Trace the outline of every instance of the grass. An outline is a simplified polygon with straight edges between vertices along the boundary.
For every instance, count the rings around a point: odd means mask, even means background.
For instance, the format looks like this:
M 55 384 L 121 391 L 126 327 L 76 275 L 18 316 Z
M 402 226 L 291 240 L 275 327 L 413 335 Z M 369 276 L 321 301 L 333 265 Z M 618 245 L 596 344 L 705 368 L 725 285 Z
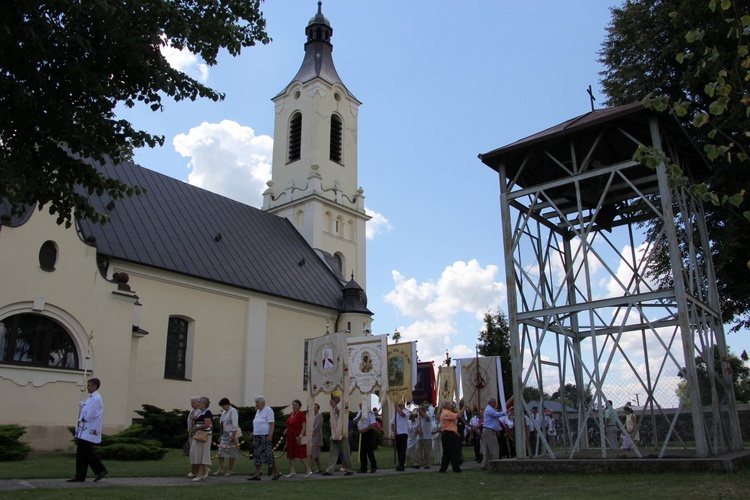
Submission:
M 379 498 L 396 498 L 444 495 L 474 498 L 535 498 L 573 499 L 640 498 L 678 499 L 693 498 L 747 498 L 747 487 L 750 483 L 750 468 L 733 474 L 711 473 L 585 474 L 534 474 L 510 475 L 489 473 L 478 469 L 468 469 L 462 474 L 437 474 L 434 469 L 430 473 L 412 474 L 366 475 L 331 481 L 307 481 L 303 480 L 251 483 L 219 484 L 215 482 L 174 487 L 126 487 L 106 486 L 106 481 L 94 488 L 40 489 L 0 492 L 0 497 L 40 499 L 49 498 L 118 498 L 161 499 L 178 496 L 182 499 L 204 498 L 208 495 L 232 496 L 247 495 L 278 498 L 324 497 L 353 498 L 367 495 Z M 75 459 L 72 454 L 33 453 L 23 462 L 4 462 L 0 468 L 0 479 L 37 478 L 66 478 L 72 475 Z M 183 476 L 188 470 L 187 459 L 174 450 L 159 462 L 107 462 L 111 477 L 148 477 Z M 384 448 L 377 451 L 379 467 L 383 469 L 394 467 L 392 449 Z M 239 474 L 249 474 L 252 468 L 246 459 L 240 459 L 234 471 Z M 288 472 L 288 462 L 284 458 L 280 462 L 282 472 Z M 468 458 L 474 456 L 467 447 L 465 454 Z

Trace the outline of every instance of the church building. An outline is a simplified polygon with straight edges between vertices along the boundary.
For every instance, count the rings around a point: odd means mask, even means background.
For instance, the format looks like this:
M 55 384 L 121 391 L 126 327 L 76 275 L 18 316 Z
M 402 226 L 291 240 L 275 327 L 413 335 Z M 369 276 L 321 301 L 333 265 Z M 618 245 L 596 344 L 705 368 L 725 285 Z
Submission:
M 146 194 L 120 200 L 92 196 L 92 204 L 111 218 L 104 226 L 81 220 L 69 229 L 57 224 L 55 216 L 31 206 L 22 216 L 11 216 L 8 205 L 0 203 L 0 391 L 5 398 L 0 424 L 20 424 L 28 429 L 24 438 L 37 450 L 69 449 L 72 441 L 67 427 L 75 425 L 86 378 L 99 377 L 105 406 L 104 433 L 114 433 L 128 426 L 144 403 L 167 409 L 188 409 L 190 396 L 205 395 L 214 403 L 226 396 L 237 406 L 250 406 L 261 393 L 274 406 L 305 398 L 305 340 L 335 331 L 348 331 L 354 337 L 370 332 L 372 317 L 366 302 L 365 207 L 357 175 L 357 119 L 360 103 L 341 81 L 332 61 L 332 27 L 319 9 L 306 28 L 305 56 L 297 74 L 273 100 L 275 107 L 273 167 L 261 210 L 133 164 L 97 164 L 103 174 L 146 189 Z

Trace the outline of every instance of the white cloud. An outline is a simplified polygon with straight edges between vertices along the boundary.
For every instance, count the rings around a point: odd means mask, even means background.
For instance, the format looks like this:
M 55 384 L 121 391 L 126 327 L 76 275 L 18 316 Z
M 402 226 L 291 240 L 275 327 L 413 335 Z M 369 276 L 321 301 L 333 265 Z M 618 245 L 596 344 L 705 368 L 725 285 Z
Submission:
M 365 208 L 366 214 L 372 218 L 366 223 L 366 239 L 370 240 L 379 234 L 385 232 L 391 232 L 392 227 L 387 218 L 377 212 L 373 211 L 366 207 Z
M 384 298 L 385 302 L 391 304 L 396 307 L 400 314 L 405 316 L 418 318 L 426 316 L 425 311 L 428 305 L 433 299 L 436 293 L 434 284 L 429 282 L 418 284 L 414 278 L 406 279 L 398 271 L 393 270 L 392 275 L 395 286 Z
M 457 261 L 444 269 L 437 280 L 419 283 L 413 278 L 407 278 L 397 271 L 391 271 L 395 288 L 385 295 L 384 300 L 396 308 L 401 315 L 414 319 L 413 323 L 398 328 L 404 341 L 417 340 L 420 360 L 432 359 L 436 361 L 444 359 L 446 350 L 450 351 L 453 357 L 464 357 L 474 354 L 474 346 L 468 347 L 463 343 L 454 344 L 454 340 L 462 331 L 457 327 L 463 315 L 469 315 L 471 325 L 476 328 L 473 339 L 481 328 L 484 314 L 489 310 L 495 311 L 505 298 L 505 284 L 496 281 L 499 270 L 497 266 L 489 265 L 484 268 L 474 259 L 467 262 Z
M 505 285 L 495 281 L 499 268 L 492 264 L 483 269 L 474 258 L 467 263 L 460 260 L 445 268 L 436 286 L 436 300 L 427 306 L 427 312 L 431 315 L 438 318 L 449 317 L 461 312 L 471 313 L 481 320 L 488 309 L 493 310 L 497 309 L 500 298 L 505 296 Z
M 187 181 L 191 184 L 256 207 L 262 206 L 262 193 L 266 188 L 266 183 L 271 177 L 271 163 L 273 144 L 273 138 L 264 135 L 256 136 L 253 129 L 229 120 L 225 120 L 220 123 L 204 123 L 191 129 L 187 134 L 178 134 L 173 140 L 174 149 L 183 156 L 191 158 L 188 166 L 191 170 Z
M 208 80 L 209 74 L 208 65 L 199 61 L 198 57 L 186 48 L 179 50 L 171 46 L 167 43 L 162 45 L 160 51 L 172 68 L 182 72 L 199 81 L 204 83 Z

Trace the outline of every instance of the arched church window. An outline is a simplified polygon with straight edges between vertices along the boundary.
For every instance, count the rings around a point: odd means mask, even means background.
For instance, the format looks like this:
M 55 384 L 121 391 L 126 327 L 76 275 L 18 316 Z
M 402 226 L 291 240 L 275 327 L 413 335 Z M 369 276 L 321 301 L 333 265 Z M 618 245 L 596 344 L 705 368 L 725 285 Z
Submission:
M 289 139 L 288 162 L 292 162 L 300 159 L 301 153 L 301 143 L 302 121 L 302 116 L 300 112 L 295 112 L 291 117 L 289 129 Z
M 328 233 L 332 232 L 333 217 L 331 213 L 332 212 L 325 212 L 324 217 L 324 225 L 325 231 L 330 232 Z
M 164 378 L 184 380 L 187 379 L 189 358 L 188 353 L 190 345 L 189 330 L 190 322 L 184 318 L 178 317 L 170 317 L 168 325 Z
M 344 269 L 343 268 L 344 265 L 343 260 L 341 254 L 337 253 L 333 256 L 336 265 L 339 271 L 343 274 Z
M 304 211 L 300 210 L 296 212 L 295 217 L 295 226 L 298 228 L 302 228 L 304 224 Z
M 352 220 L 348 220 L 350 221 L 347 221 L 347 230 L 346 235 L 345 237 L 350 240 L 355 240 L 355 228 L 354 223 Z
M 343 230 L 343 218 L 339 216 L 339 217 L 336 218 L 335 223 L 335 234 L 342 236 Z
M 342 162 L 342 140 L 343 124 L 340 117 L 335 114 L 331 116 L 330 143 L 330 160 L 340 163 Z
M 79 360 L 77 348 L 70 334 L 57 322 L 47 317 L 31 313 L 21 313 L 0 320 L 0 362 L 15 364 L 24 364 L 48 367 L 71 369 L 79 369 Z

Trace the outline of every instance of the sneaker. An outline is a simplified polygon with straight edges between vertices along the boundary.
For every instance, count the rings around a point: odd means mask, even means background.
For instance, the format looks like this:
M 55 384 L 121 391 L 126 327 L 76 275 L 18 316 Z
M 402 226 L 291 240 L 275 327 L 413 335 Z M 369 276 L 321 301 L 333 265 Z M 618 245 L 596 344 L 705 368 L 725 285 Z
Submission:
M 323 471 L 319 473 L 323 476 L 332 476 L 333 474 L 329 472 L 325 471 Z

